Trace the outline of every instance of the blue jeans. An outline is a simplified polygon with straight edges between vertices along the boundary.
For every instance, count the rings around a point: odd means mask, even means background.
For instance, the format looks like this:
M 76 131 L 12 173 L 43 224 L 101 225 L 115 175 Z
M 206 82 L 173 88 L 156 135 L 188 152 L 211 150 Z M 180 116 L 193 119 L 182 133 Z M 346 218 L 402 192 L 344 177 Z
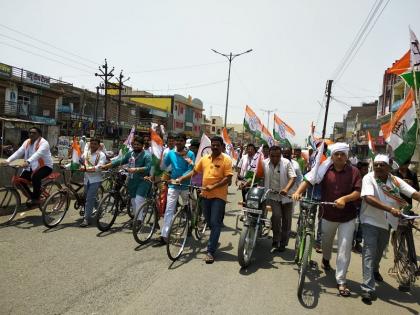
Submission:
M 100 186 L 101 186 L 101 182 L 96 182 L 94 183 L 89 183 L 85 184 L 84 188 L 85 190 L 85 195 L 86 199 L 85 208 L 84 218 L 89 221 L 90 221 L 91 215 L 97 199 L 97 192 Z
M 207 223 L 211 230 L 207 249 L 208 253 L 213 254 L 215 253 L 220 235 L 221 231 L 221 227 L 223 219 L 223 216 L 225 209 L 226 202 L 222 199 L 216 198 L 209 199 L 203 198 L 202 201 L 203 213 L 205 217 Z

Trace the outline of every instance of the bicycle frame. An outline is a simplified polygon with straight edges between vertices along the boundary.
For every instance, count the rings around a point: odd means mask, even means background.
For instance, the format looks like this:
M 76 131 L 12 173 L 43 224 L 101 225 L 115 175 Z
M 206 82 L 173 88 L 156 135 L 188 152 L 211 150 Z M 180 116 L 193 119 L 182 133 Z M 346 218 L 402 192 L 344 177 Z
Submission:
M 319 206 L 315 205 L 311 205 L 308 207 L 301 207 L 301 212 L 299 218 L 300 224 L 303 224 L 303 227 L 301 231 L 300 239 L 301 239 L 299 247 L 298 258 L 299 263 L 303 256 L 305 245 L 305 236 L 309 234 L 311 237 L 311 242 L 313 242 L 315 235 L 315 219 L 317 211 Z M 311 251 L 308 259 L 311 259 Z M 312 246 L 314 244 L 311 244 L 311 248 Z

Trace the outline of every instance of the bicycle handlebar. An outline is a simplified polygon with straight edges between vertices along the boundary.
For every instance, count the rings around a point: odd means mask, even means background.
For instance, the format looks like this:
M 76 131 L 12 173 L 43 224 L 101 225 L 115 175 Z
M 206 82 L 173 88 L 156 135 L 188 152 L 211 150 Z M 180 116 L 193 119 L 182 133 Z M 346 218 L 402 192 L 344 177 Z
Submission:
M 189 184 L 190 185 L 184 184 L 180 184 L 182 183 L 176 184 L 178 183 L 173 183 L 169 181 L 169 183 L 174 185 L 177 186 L 187 187 L 190 188 L 203 190 L 203 187 L 193 185 Z

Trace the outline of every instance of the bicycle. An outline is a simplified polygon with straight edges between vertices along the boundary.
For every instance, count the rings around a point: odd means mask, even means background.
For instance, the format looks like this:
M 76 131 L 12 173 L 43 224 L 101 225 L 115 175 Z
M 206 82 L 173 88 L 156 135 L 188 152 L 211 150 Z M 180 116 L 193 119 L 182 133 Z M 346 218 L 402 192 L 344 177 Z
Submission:
M 29 185 L 31 185 L 31 182 L 16 175 L 21 167 L 14 165 L 8 165 L 6 166 L 14 169 L 14 174 L 11 180 L 11 186 L 7 186 L 0 188 L 0 225 L 6 225 L 12 222 L 12 221 L 21 209 L 21 197 L 20 192 L 29 199 L 31 198 L 27 191 L 22 187 L 22 183 Z M 53 172 L 41 181 L 41 200 L 45 201 L 53 192 L 62 188 L 59 182 L 60 173 Z M 41 209 L 42 203 L 36 206 Z
M 188 187 L 190 192 L 187 204 L 183 205 L 182 203 L 177 204 L 178 209 L 171 221 L 168 233 L 168 237 L 166 245 L 167 255 L 170 260 L 175 261 L 180 257 L 185 247 L 186 241 L 192 230 L 194 229 L 196 238 L 201 241 L 205 233 L 207 226 L 202 209 L 202 204 L 200 195 L 201 187 L 190 185 L 179 184 L 179 186 Z M 197 199 L 194 201 L 194 193 L 196 193 Z
M 139 209 L 136 213 L 133 222 L 132 230 L 133 236 L 135 240 L 138 244 L 143 245 L 150 241 L 154 233 L 158 228 L 158 223 L 159 219 L 163 217 L 165 209 L 164 206 L 166 199 L 167 189 L 161 189 L 168 183 L 164 179 L 159 181 L 151 181 L 152 185 L 151 184 L 150 190 L 145 202 Z M 162 191 L 166 192 L 162 197 Z
M 311 260 L 311 255 L 315 237 L 315 224 L 317 211 L 320 205 L 335 205 L 335 202 L 322 202 L 304 198 L 300 198 L 300 212 L 298 222 L 297 232 L 295 244 L 295 262 L 299 267 L 299 271 L 297 295 L 300 301 L 302 298 L 302 294 L 307 270 Z
M 96 218 L 96 224 L 99 230 L 103 232 L 107 231 L 111 228 L 115 221 L 117 216 L 122 213 L 127 213 L 132 219 L 134 215 L 131 208 L 131 202 L 129 194 L 127 189 L 126 180 L 128 175 L 127 171 L 123 170 L 117 171 L 109 171 L 110 175 L 108 178 L 112 180 L 112 188 L 104 195 L 100 201 L 97 209 Z
M 64 188 L 63 188 L 49 196 L 41 208 L 43 222 L 46 227 L 51 228 L 56 227 L 64 218 L 69 208 L 71 199 L 75 199 L 74 205 L 74 209 L 79 211 L 80 216 L 84 216 L 84 209 L 86 201 L 85 193 L 80 191 L 84 186 L 84 184 L 78 183 L 71 180 L 71 175 L 69 180 L 65 174 L 65 170 L 62 168 L 64 183 Z M 102 198 L 104 191 L 103 187 L 100 186 L 97 193 L 97 201 Z M 71 171 L 72 174 L 75 171 Z M 76 185 L 76 188 L 72 187 Z
M 394 266 L 390 268 L 389 273 L 396 275 L 400 290 L 405 291 L 409 291 L 414 284 L 419 273 L 413 235 L 413 229 L 420 231 L 413 223 L 413 219 L 407 219 L 403 218 L 399 220 L 398 229 L 392 232 L 391 243 L 393 245 L 394 257 Z

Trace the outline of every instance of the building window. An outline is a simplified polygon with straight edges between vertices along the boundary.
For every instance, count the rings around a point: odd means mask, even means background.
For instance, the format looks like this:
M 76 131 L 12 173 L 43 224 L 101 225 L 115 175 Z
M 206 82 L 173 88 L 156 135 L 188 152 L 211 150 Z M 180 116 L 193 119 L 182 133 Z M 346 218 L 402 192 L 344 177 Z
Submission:
M 216 119 L 212 119 L 212 123 L 213 125 L 216 124 Z
M 216 130 L 215 126 L 212 126 L 211 129 L 212 132 L 215 132 Z

